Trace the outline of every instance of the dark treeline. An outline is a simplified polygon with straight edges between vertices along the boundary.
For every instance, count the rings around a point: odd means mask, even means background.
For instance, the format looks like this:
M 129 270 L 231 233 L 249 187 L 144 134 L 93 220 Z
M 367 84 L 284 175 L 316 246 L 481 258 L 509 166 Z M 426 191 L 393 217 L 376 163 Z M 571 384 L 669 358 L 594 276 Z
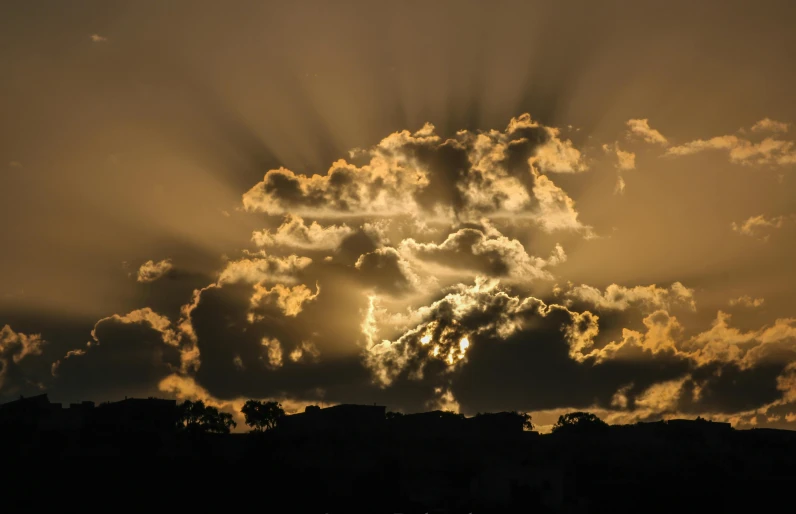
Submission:
M 248 401 L 240 411 L 250 432 L 238 432 L 234 417 L 202 402 L 136 399 L 98 405 L 78 404 L 65 408 L 38 397 L 0 405 L 0 447 L 6 472 L 0 488 L 4 494 L 26 494 L 29 501 L 44 484 L 50 491 L 71 483 L 65 498 L 72 498 L 76 490 L 119 495 L 135 502 L 134 490 L 202 509 L 232 500 L 265 512 L 404 512 L 691 512 L 699 510 L 734 512 L 751 500 L 756 512 L 780 501 L 792 502 L 791 491 L 796 482 L 796 432 L 773 430 L 735 430 L 727 424 L 702 420 L 678 420 L 610 426 L 589 412 L 574 412 L 561 416 L 549 435 L 535 433 L 530 415 L 514 412 L 483 414 L 471 417 L 443 411 L 409 414 L 387 412 L 386 407 L 366 405 L 310 406 L 302 413 L 287 415 L 277 402 Z

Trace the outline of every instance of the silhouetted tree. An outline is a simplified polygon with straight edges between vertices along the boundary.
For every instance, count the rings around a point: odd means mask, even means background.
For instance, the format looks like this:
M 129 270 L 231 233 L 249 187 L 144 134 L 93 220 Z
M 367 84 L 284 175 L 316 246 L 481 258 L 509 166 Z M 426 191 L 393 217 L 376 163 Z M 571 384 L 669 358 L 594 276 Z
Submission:
M 529 431 L 533 430 L 534 427 L 531 419 L 531 415 L 527 413 L 521 412 L 512 411 L 511 413 L 522 417 L 523 421 L 523 430 Z
M 385 416 L 388 421 L 392 420 L 397 419 L 403 416 L 405 414 L 398 412 L 387 412 Z
M 233 418 L 232 414 L 219 411 L 216 407 L 205 407 L 205 413 L 203 420 L 207 432 L 228 434 L 232 428 L 236 427 L 237 425 Z
M 280 419 L 286 414 L 279 403 L 274 401 L 268 402 L 263 402 L 255 400 L 248 400 L 240 411 L 244 415 L 246 424 L 250 426 L 255 431 L 259 432 L 276 427 Z
M 216 408 L 211 406 L 206 406 L 202 400 L 194 402 L 187 400 L 179 405 L 179 409 L 178 428 L 195 434 L 204 433 L 221 433 L 228 434 L 231 428 L 236 427 L 237 423 L 233 419 L 232 414 L 221 412 Z
M 589 432 L 606 428 L 607 424 L 593 413 L 585 412 L 572 412 L 564 415 L 560 416 L 557 422 L 552 429 L 553 433 L 582 432 Z
M 531 415 L 523 412 L 511 411 L 510 412 L 490 413 L 477 413 L 475 417 L 503 416 L 511 416 L 522 422 L 522 427 L 523 431 L 531 431 L 534 427 L 531 420 Z

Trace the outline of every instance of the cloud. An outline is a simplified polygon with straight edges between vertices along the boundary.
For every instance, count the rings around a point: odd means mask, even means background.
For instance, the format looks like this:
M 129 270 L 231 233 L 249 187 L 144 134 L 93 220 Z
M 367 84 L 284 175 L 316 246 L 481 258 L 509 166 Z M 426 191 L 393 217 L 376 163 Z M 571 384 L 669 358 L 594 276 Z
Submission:
M 545 268 L 566 261 L 566 255 L 561 247 L 557 245 L 549 259 L 533 257 L 528 254 L 522 244 L 517 239 L 510 239 L 486 223 L 462 228 L 448 235 L 442 243 L 419 243 L 410 238 L 401 242 L 400 249 L 416 259 L 434 263 L 437 268 L 446 268 L 456 270 L 466 270 L 472 273 L 523 280 L 548 279 L 553 277 Z
M 9 325 L 4 325 L 0 331 L 0 390 L 4 394 L 12 394 L 26 385 L 30 384 L 31 379 L 26 370 L 19 366 L 23 360 L 32 356 L 41 356 L 45 342 L 39 333 L 29 335 L 13 331 Z
M 627 122 L 630 136 L 639 137 L 648 143 L 657 144 L 665 146 L 669 143 L 666 137 L 665 137 L 658 131 L 650 127 L 648 119 L 632 119 Z
M 92 339 L 97 343 L 99 343 L 97 332 L 102 324 L 109 322 L 123 324 L 146 324 L 161 335 L 163 342 L 169 345 L 175 346 L 179 346 L 179 339 L 176 333 L 171 327 L 171 322 L 165 317 L 155 312 L 150 308 L 146 308 L 135 310 L 125 315 L 121 315 L 115 314 L 97 321 L 91 333 Z
M 543 126 L 525 115 L 512 119 L 505 132 L 494 131 L 480 132 L 459 131 L 451 140 L 436 135 L 433 125 L 427 124 L 414 134 L 407 131 L 393 133 L 371 148 L 354 153 L 367 162 L 360 167 L 342 159 L 335 162 L 325 175 L 302 176 L 284 168 L 267 171 L 263 180 L 242 196 L 245 210 L 273 215 L 289 214 L 316 218 L 407 216 L 463 221 L 480 219 L 484 216 L 501 217 L 524 216 L 548 230 L 588 230 L 579 222 L 572 199 L 545 174 L 581 172 L 588 169 L 581 154 L 570 141 L 561 140 L 558 129 Z
M 307 250 L 332 250 L 337 248 L 344 238 L 352 234 L 354 230 L 345 225 L 332 225 L 324 227 L 314 220 L 308 227 L 300 216 L 288 214 L 283 223 L 275 232 L 264 230 L 253 233 L 252 239 L 257 246 L 282 246 Z
M 732 230 L 742 235 L 759 238 L 765 241 L 769 238 L 772 231 L 783 227 L 787 219 L 785 216 L 779 216 L 768 218 L 761 214 L 761 215 L 752 216 L 741 223 L 732 222 L 731 225 Z
M 602 147 L 605 152 L 612 153 L 616 156 L 617 160 L 616 167 L 621 171 L 628 171 L 636 168 L 635 161 L 636 155 L 632 152 L 621 150 L 617 141 L 612 145 L 604 144 Z
M 685 156 L 708 150 L 727 150 L 731 162 L 747 165 L 788 165 L 796 163 L 796 145 L 791 141 L 780 140 L 769 137 L 757 142 L 753 142 L 734 135 L 724 135 L 705 140 L 700 139 L 688 142 L 681 145 L 668 148 L 666 154 L 672 156 Z
M 790 124 L 788 123 L 773 120 L 769 118 L 764 118 L 754 124 L 751 128 L 752 132 L 779 132 L 784 133 L 789 130 Z
M 417 324 L 392 339 L 379 338 L 380 332 L 390 328 L 381 326 L 377 299 L 373 297 L 362 327 L 366 340 L 365 349 L 365 361 L 379 384 L 387 386 L 403 373 L 420 380 L 431 363 L 447 373 L 466 363 L 469 351 L 483 338 L 505 339 L 539 321 L 548 319 L 559 326 L 562 345 L 568 347 L 570 356 L 574 359 L 582 358 L 582 352 L 590 347 L 597 332 L 597 317 L 588 312 L 575 313 L 560 305 L 548 305 L 534 297 L 522 298 L 509 294 L 499 286 L 499 280 L 479 278 L 473 286 L 457 285 L 441 299 L 412 313 L 410 317 L 417 320 Z
M 107 38 L 97 34 L 93 34 L 89 36 L 91 41 L 94 43 L 99 43 L 108 42 Z
M 303 341 L 290 353 L 289 358 L 294 362 L 299 362 L 304 360 L 317 361 L 320 355 L 320 352 L 316 346 L 311 341 Z
M 626 184 L 623 178 L 624 177 L 619 176 L 618 175 L 616 184 L 614 190 L 614 194 L 620 194 L 618 195 L 624 194 L 625 188 L 626 188 Z
M 361 255 L 354 265 L 359 272 L 360 278 L 367 287 L 372 287 L 375 291 L 389 294 L 398 295 L 412 291 L 419 285 L 419 278 L 408 263 L 395 248 L 385 247 Z
M 292 255 L 285 257 L 277 257 L 260 252 L 244 258 L 229 262 L 219 275 L 218 284 L 245 282 L 253 284 L 266 282 L 287 284 L 296 282 L 296 275 L 312 263 L 312 259 L 307 257 Z
M 271 170 L 241 199 L 247 210 L 273 216 L 243 244 L 258 246 L 224 259 L 217 274 L 183 286 L 185 297 L 98 320 L 85 347 L 68 343 L 57 348 L 58 361 L 42 358 L 54 389 L 70 399 L 166 394 L 181 399 L 201 399 L 234 412 L 247 398 L 278 399 L 291 405 L 376 402 L 407 411 L 442 408 L 470 414 L 480 411 L 515 410 L 553 412 L 559 409 L 594 410 L 617 422 L 701 413 L 751 424 L 765 407 L 767 421 L 796 412 L 783 402 L 793 396 L 796 320 L 784 316 L 754 328 L 735 325 L 727 313 L 696 311 L 696 292 L 677 280 L 664 286 L 603 283 L 551 288 L 549 282 L 585 253 L 591 258 L 593 229 L 581 221 L 573 200 L 558 183 L 575 184 L 588 178 L 585 155 L 556 130 L 520 115 L 504 131 L 461 131 L 446 140 L 431 126 L 392 134 L 373 147 L 357 151 L 322 175 L 307 176 L 284 169 Z M 635 167 L 635 155 L 613 143 L 604 147 L 621 175 Z M 628 125 L 631 135 L 664 146 L 670 144 L 644 120 Z M 761 216 L 761 220 L 741 223 L 735 230 L 752 236 L 785 222 Z M 147 280 L 161 277 L 165 261 L 145 263 L 138 272 Z M 21 381 L 6 372 L 6 383 L 39 387 L 34 374 Z M 761 306 L 762 299 L 743 297 L 730 301 L 733 306 Z M 35 359 L 23 358 L 25 372 Z M 162 286 L 181 285 L 177 279 Z
M 273 369 L 278 368 L 282 366 L 282 348 L 280 342 L 274 338 L 262 338 L 262 345 L 266 351 L 264 356 L 268 366 Z
M 796 318 L 780 318 L 771 325 L 756 330 L 745 332 L 729 325 L 730 315 L 720 311 L 709 329 L 690 337 L 686 336 L 685 328 L 680 321 L 662 308 L 643 318 L 644 332 L 623 328 L 621 338 L 611 342 L 600 348 L 584 345 L 580 360 L 594 359 L 598 363 L 617 359 L 624 360 L 637 360 L 662 355 L 687 360 L 694 366 L 700 367 L 722 365 L 730 365 L 740 371 L 751 370 L 768 363 L 783 366 L 796 357 Z
M 23 168 L 22 162 L 14 160 L 9 162 L 8 165 L 10 168 L 14 168 L 19 169 Z
M 764 303 L 764 298 L 753 298 L 747 295 L 745 295 L 740 297 L 732 299 L 728 302 L 730 306 L 744 306 L 748 307 L 753 308 L 761 307 Z
M 316 292 L 313 294 L 307 286 L 301 284 L 291 287 L 280 284 L 276 284 L 270 289 L 261 284 L 254 284 L 254 293 L 251 298 L 252 310 L 256 309 L 270 303 L 275 304 L 282 309 L 286 316 L 297 316 L 302 310 L 304 303 L 315 300 L 320 293 L 320 286 L 316 284 Z
M 686 288 L 681 282 L 675 282 L 668 288 L 660 288 L 655 285 L 628 287 L 611 284 L 602 293 L 599 289 L 586 285 L 576 286 L 566 293 L 567 297 L 589 303 L 598 309 L 619 310 L 626 310 L 632 307 L 639 307 L 648 311 L 662 309 L 668 310 L 675 306 L 682 306 L 694 311 L 696 307 L 693 295 L 694 290 Z
M 64 357 L 54 363 L 53 370 L 55 377 L 53 386 L 62 395 L 80 398 L 113 399 L 129 395 L 148 396 L 156 394 L 158 382 L 170 374 L 183 370 L 183 342 L 179 333 L 167 318 L 146 307 L 123 315 L 114 314 L 98 321 L 91 332 L 91 340 L 82 348 L 68 352 Z
M 137 273 L 137 281 L 139 282 L 146 283 L 153 282 L 161 278 L 173 270 L 173 265 L 170 259 L 165 259 L 157 262 L 150 260 L 141 265 Z

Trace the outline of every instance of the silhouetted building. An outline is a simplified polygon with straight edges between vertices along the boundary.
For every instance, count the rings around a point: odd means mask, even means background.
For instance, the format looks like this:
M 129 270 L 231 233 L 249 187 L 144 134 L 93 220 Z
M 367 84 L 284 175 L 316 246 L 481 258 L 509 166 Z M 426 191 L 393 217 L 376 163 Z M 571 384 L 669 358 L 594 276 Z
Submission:
M 504 437 L 515 436 L 523 433 L 525 420 L 522 416 L 511 412 L 499 412 L 495 413 L 480 414 L 470 418 L 466 418 L 466 425 L 468 429 L 468 433 L 475 436 L 488 437 Z
M 120 434 L 129 433 L 172 434 L 176 429 L 179 414 L 176 400 L 150 398 L 144 399 L 128 398 L 121 401 L 101 404 L 94 409 L 91 418 L 91 429 L 98 433 Z
M 672 419 L 666 421 L 667 427 L 682 430 L 706 432 L 728 432 L 732 430 L 731 424 L 726 422 L 718 422 L 701 419 L 692 420 L 690 419 Z
M 281 431 L 299 435 L 304 435 L 314 433 L 335 433 L 346 434 L 371 432 L 384 426 L 386 410 L 386 406 L 346 404 L 342 404 L 321 409 L 316 406 L 307 406 L 304 412 L 286 416 L 280 420 L 279 427 Z
M 62 408 L 60 404 L 52 404 L 46 394 L 39 395 L 26 398 L 22 397 L 16 400 L 0 405 L 0 427 L 7 429 L 17 429 L 29 431 L 38 431 L 42 425 L 47 423 L 53 416 L 53 410 Z

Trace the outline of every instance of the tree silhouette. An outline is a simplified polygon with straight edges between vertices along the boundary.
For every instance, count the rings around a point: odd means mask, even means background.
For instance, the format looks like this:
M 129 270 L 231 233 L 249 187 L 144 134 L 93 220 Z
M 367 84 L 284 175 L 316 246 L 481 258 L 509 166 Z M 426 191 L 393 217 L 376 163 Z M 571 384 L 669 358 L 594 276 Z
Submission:
M 279 403 L 274 401 L 268 402 L 263 402 L 255 400 L 248 400 L 240 411 L 244 415 L 246 424 L 250 426 L 254 431 L 261 432 L 265 430 L 272 429 L 276 427 L 280 419 L 286 414 Z
M 552 433 L 589 432 L 603 429 L 608 426 L 607 424 L 593 413 L 585 412 L 573 412 L 560 416 L 557 422 L 553 427 Z
M 194 402 L 186 399 L 179 407 L 178 428 L 194 434 L 209 433 L 217 433 L 228 434 L 231 428 L 236 427 L 237 423 L 233 419 L 232 414 L 221 412 L 215 407 L 207 406 L 201 400 Z
M 518 416 L 522 417 L 523 421 L 523 430 L 528 431 L 533 430 L 534 426 L 531 419 L 531 415 L 527 413 L 522 412 L 518 412 L 512 411 L 511 413 Z

